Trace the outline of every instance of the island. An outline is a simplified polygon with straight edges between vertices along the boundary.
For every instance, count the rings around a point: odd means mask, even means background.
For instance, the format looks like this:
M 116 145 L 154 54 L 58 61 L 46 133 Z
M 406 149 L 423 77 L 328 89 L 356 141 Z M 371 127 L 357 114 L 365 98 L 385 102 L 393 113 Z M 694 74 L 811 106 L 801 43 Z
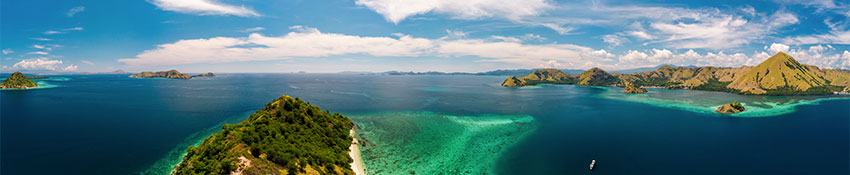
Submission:
M 742 112 L 746 110 L 746 109 L 743 105 L 736 101 L 731 102 L 733 103 L 729 103 L 721 106 L 716 109 L 715 112 L 727 114 L 730 114 Z
M 211 72 L 207 72 L 209 73 L 201 74 L 193 76 L 191 77 L 211 77 L 216 75 Z
M 197 146 L 191 146 L 182 160 L 174 169 L 174 174 L 355 174 L 351 166 L 352 158 L 348 153 L 353 142 L 352 132 L 353 124 L 349 119 L 340 114 L 330 113 L 299 99 L 283 95 L 254 113 L 246 120 L 234 125 L 224 124 L 221 131 L 206 138 Z
M 149 72 L 143 72 L 135 74 L 130 75 L 130 77 L 139 78 L 161 78 L 180 79 L 190 79 L 191 77 L 190 75 L 183 73 L 180 72 L 176 70 L 168 70 L 170 71 Z
M 595 86 L 618 86 L 626 88 L 626 84 L 631 84 L 635 87 L 660 87 L 670 89 L 686 89 L 729 92 L 734 93 L 757 95 L 821 95 L 846 93 L 850 88 L 850 71 L 838 69 L 821 69 L 815 66 L 802 64 L 798 62 L 792 57 L 783 52 L 779 52 L 756 66 L 744 66 L 737 68 L 705 67 L 674 67 L 667 65 L 660 67 L 656 70 L 628 74 L 614 73 L 608 73 L 598 68 L 593 68 L 578 75 L 569 75 L 557 69 L 539 69 L 526 76 L 520 77 L 509 77 L 501 85 L 508 87 L 517 87 L 541 84 L 569 84 Z
M 36 83 L 29 79 L 20 72 L 15 72 L 12 74 L 6 79 L 0 83 L 0 89 L 25 89 L 37 87 L 39 86 Z

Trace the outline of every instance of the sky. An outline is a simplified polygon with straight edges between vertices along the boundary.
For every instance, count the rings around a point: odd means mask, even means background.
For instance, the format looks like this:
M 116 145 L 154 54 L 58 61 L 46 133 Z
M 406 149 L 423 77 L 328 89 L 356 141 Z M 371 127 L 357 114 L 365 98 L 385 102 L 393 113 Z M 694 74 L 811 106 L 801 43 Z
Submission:
M 0 72 L 106 72 L 120 69 L 131 72 L 177 69 L 184 72 L 343 72 L 422 71 L 477 72 L 501 69 L 544 68 L 579 69 L 598 67 L 608 70 L 620 70 L 664 65 L 736 67 L 757 64 L 780 51 L 787 53 L 802 63 L 825 68 L 850 69 L 850 1 L 816 0 L 799 1 L 791 0 L 636 1 L 468 0 L 124 0 L 5 0 L 0 3 Z

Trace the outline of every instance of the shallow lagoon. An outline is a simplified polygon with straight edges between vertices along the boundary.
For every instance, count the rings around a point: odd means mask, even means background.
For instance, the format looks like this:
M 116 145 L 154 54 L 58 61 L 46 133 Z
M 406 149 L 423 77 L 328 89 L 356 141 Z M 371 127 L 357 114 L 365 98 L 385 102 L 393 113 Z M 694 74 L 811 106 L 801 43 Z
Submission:
M 237 122 L 246 117 L 246 111 L 254 111 L 282 94 L 299 97 L 326 110 L 350 115 L 364 138 L 376 145 L 382 144 L 391 146 L 363 148 L 368 171 L 405 172 L 489 172 L 497 174 L 588 174 L 587 165 L 591 159 L 598 159 L 595 174 L 847 174 L 849 138 L 850 100 L 845 98 L 801 96 L 785 97 L 746 96 L 714 92 L 650 89 L 650 94 L 638 95 L 618 93 L 619 89 L 556 85 L 544 85 L 525 88 L 504 88 L 497 85 L 506 77 L 486 76 L 394 76 L 327 74 L 222 74 L 211 78 L 184 80 L 130 78 L 125 75 L 61 75 L 69 81 L 52 81 L 56 88 L 0 92 L 0 135 L 2 139 L 2 174 L 140 174 L 160 174 L 181 150 L 213 132 L 223 123 Z M 732 100 L 743 101 L 753 111 L 730 116 L 711 113 L 714 107 Z M 447 163 L 442 161 L 465 158 L 484 159 L 473 163 Z M 475 130 L 486 123 L 493 123 L 493 128 L 508 128 L 504 131 Z M 410 155 L 417 156 L 416 163 L 402 164 L 404 160 L 413 161 Z M 528 125 L 509 124 L 505 121 L 521 121 Z M 467 149 L 458 145 L 474 145 L 476 149 Z M 383 154 L 397 151 L 401 154 L 389 156 Z

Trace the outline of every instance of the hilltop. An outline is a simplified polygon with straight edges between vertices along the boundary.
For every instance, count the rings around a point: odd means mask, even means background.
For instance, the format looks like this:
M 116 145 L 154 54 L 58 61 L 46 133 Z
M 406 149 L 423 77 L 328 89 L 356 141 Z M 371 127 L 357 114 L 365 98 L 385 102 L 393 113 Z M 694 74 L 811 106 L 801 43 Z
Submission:
M 191 146 L 183 160 L 174 170 L 174 174 L 354 174 L 349 164 L 352 160 L 348 153 L 352 140 L 349 132 L 354 124 L 347 118 L 339 114 L 332 114 L 299 99 L 284 95 L 270 103 L 266 104 L 264 108 L 255 112 L 247 120 L 235 125 L 225 124 L 222 131 L 212 135 L 205 139 L 197 147 Z
M 850 90 L 850 71 L 835 69 L 821 69 L 815 66 L 801 64 L 789 55 L 780 52 L 754 67 L 750 66 L 744 66 L 736 68 L 704 67 L 675 67 L 667 65 L 662 66 L 655 70 L 628 74 L 614 73 L 610 74 L 599 68 L 594 68 L 575 76 L 560 72 L 555 69 L 544 69 L 538 70 L 562 77 L 570 77 L 574 79 L 539 79 L 535 73 L 522 77 L 510 77 L 501 85 L 509 87 L 514 87 L 541 84 L 571 84 L 597 86 L 609 86 L 613 85 L 624 86 L 627 82 L 637 87 L 661 87 L 671 89 L 690 89 L 762 95 L 794 95 L 817 94 L 830 94 Z
M 822 78 L 815 75 L 810 71 L 808 67 L 801 64 L 790 56 L 780 51 L 779 53 L 769 58 L 755 67 L 746 72 L 743 76 L 735 79 L 727 88 L 736 89 L 746 93 L 758 94 L 762 94 L 766 93 L 770 90 L 787 89 L 794 91 L 806 91 L 811 88 L 816 87 L 822 87 L 828 85 L 827 81 Z
M 12 74 L 6 79 L 0 83 L 0 89 L 24 89 L 36 87 L 38 86 L 37 84 L 29 79 L 20 72 L 15 72 Z

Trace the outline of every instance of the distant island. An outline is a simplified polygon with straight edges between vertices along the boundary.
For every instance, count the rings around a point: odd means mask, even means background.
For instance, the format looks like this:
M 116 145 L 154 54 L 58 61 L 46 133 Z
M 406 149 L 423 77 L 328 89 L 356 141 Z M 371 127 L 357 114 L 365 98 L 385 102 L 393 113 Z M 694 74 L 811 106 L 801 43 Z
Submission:
M 594 86 L 617 86 L 624 87 L 628 83 L 635 88 L 648 87 L 658 87 L 672 89 L 687 89 L 730 92 L 735 93 L 759 95 L 816 95 L 846 93 L 850 90 L 850 71 L 835 69 L 821 69 L 815 66 L 801 64 L 792 57 L 782 52 L 780 52 L 754 67 L 750 66 L 744 66 L 736 68 L 700 67 L 687 68 L 683 67 L 662 66 L 656 70 L 628 74 L 608 73 L 598 68 L 593 68 L 578 75 L 569 75 L 557 69 L 539 69 L 526 76 L 520 77 L 513 76 L 506 79 L 501 86 L 516 87 L 544 84 L 570 84 Z
M 191 77 L 211 77 L 216 75 L 211 72 L 207 72 L 209 73 L 201 74 L 193 76 Z
M 200 74 L 195 76 L 191 76 L 188 74 L 182 73 L 176 70 L 168 70 L 170 71 L 148 72 L 143 72 L 130 75 L 130 77 L 139 78 L 160 78 L 181 79 L 190 79 L 193 77 L 204 77 L 215 76 L 214 74 L 210 72 L 205 74 Z
M 34 82 L 29 79 L 20 72 L 15 72 L 12 74 L 6 79 L 0 83 L 0 89 L 26 89 L 35 87 L 39 86 Z
M 226 124 L 222 126 L 223 131 L 216 133 L 203 140 L 197 147 L 191 146 L 181 163 L 174 168 L 174 174 L 354 174 L 350 164 L 353 160 L 349 155 L 349 147 L 352 143 L 351 131 L 354 125 L 349 119 L 339 114 L 330 113 L 299 99 L 284 95 L 270 103 L 266 104 L 264 108 L 253 113 L 247 120 L 235 125 Z

